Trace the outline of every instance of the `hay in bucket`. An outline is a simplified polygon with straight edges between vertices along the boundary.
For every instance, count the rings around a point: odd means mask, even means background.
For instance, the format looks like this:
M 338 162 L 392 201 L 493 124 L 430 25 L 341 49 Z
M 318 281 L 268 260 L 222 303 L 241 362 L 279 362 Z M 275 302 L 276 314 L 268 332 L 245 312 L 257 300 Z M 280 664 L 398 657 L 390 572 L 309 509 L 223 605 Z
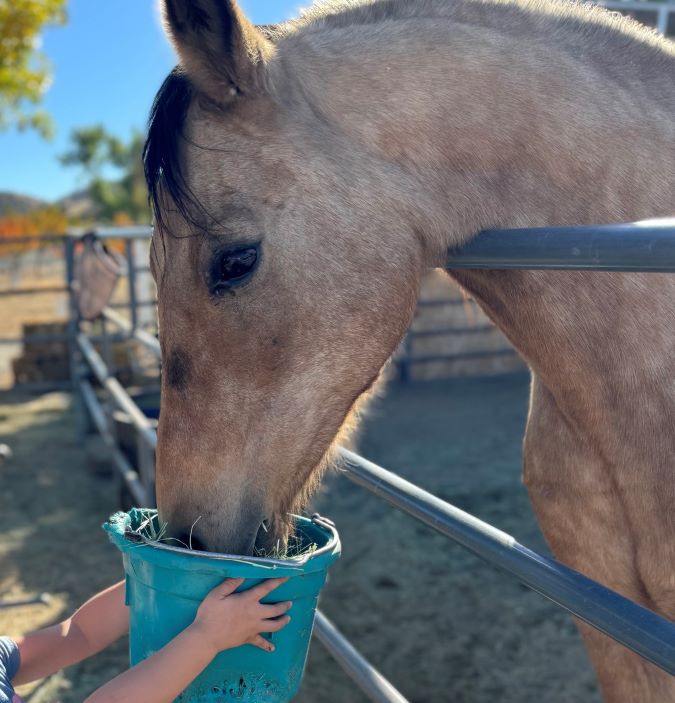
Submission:
M 167 535 L 168 524 L 160 521 L 156 510 L 137 508 L 135 512 L 134 521 L 130 518 L 131 513 L 119 512 L 110 517 L 109 524 L 122 532 L 129 541 L 139 544 L 155 545 L 160 544 L 171 545 L 184 549 L 195 551 L 200 551 L 193 548 L 191 539 L 192 533 L 200 518 L 195 521 L 191 527 L 187 543 L 181 540 Z M 289 560 L 303 559 L 314 553 L 318 547 L 317 543 L 307 538 L 306 532 L 293 532 L 284 544 L 279 540 L 272 548 L 264 549 L 255 548 L 253 557 L 272 559 Z M 267 529 L 263 522 L 263 529 Z
M 289 579 L 262 601 L 268 603 L 292 601 L 291 622 L 279 632 L 263 635 L 275 643 L 275 652 L 265 652 L 249 644 L 221 652 L 177 700 L 183 703 L 241 702 L 246 703 L 288 703 L 300 688 L 319 594 L 325 582 L 328 568 L 340 556 L 340 539 L 332 523 L 316 516 L 312 519 L 293 515 L 296 533 L 301 540 L 302 550 L 297 555 L 278 558 L 213 554 L 184 548 L 168 543 L 155 511 L 137 509 L 114 515 L 104 528 L 123 555 L 126 578 L 126 596 L 130 611 L 130 664 L 134 665 L 156 652 L 191 623 L 203 598 L 216 586 L 227 578 L 244 578 L 239 590 L 245 590 L 268 578 L 285 577 Z

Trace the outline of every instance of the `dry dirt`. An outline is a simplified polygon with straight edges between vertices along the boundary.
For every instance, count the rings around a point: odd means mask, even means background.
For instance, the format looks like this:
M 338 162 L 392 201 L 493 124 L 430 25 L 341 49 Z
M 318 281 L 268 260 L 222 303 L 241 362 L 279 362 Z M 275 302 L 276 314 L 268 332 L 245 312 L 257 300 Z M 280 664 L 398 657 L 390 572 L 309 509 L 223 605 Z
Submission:
M 344 479 L 336 476 L 328 479 L 314 506 L 337 523 L 343 542 L 343 557 L 333 570 L 322 600 L 323 610 L 412 703 L 596 703 L 599 699 L 583 646 L 569 617 L 543 599 Z M 19 597 L 46 591 L 52 594 L 52 604 L 0 611 L 0 632 L 16 633 L 54 622 L 95 591 L 121 576 L 120 560 L 98 526 L 118 505 L 100 441 L 77 439 L 67 395 L 53 394 L 34 399 L 0 395 L 0 440 L 11 444 L 15 457 L 0 468 L 2 482 L 0 520 L 0 598 Z M 531 548 L 546 550 L 520 480 L 520 448 L 527 403 L 527 379 L 521 375 L 497 379 L 463 380 L 393 386 L 384 398 L 376 402 L 365 424 L 359 449 L 367 456 L 510 533 Z M 90 691 L 125 667 L 125 642 L 105 653 L 52 678 L 27 693 L 29 703 L 80 703 Z M 317 642 L 313 645 L 299 703 L 361 703 L 365 700 Z

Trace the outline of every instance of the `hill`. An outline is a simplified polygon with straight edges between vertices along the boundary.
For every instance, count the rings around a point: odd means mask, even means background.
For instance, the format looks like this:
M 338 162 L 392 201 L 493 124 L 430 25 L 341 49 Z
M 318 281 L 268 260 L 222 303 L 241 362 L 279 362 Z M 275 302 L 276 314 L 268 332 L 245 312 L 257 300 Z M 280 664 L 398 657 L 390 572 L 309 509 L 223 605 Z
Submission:
M 0 191 L 0 217 L 10 214 L 29 214 L 49 206 L 54 206 L 63 211 L 69 220 L 95 219 L 98 213 L 96 205 L 86 191 L 75 192 L 51 203 L 37 198 L 7 191 Z
M 35 198 L 10 192 L 0 192 L 0 217 L 11 213 L 16 214 L 26 214 L 47 206 L 48 202 Z
M 98 208 L 87 191 L 77 191 L 58 200 L 53 204 L 63 210 L 67 217 L 71 220 L 94 219 L 98 216 L 99 212 Z

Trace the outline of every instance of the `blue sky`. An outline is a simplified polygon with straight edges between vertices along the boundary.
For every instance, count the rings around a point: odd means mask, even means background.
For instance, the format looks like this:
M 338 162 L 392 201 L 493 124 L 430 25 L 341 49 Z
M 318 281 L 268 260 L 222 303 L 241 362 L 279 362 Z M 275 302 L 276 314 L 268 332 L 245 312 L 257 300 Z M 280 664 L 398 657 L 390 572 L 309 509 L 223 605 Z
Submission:
M 70 0 L 68 4 L 69 22 L 65 27 L 46 30 L 43 39 L 43 49 L 53 64 L 54 80 L 43 104 L 55 122 L 56 132 L 54 140 L 48 143 L 33 133 L 0 132 L 0 191 L 8 190 L 53 201 L 83 186 L 76 168 L 62 168 L 56 157 L 67 149 L 69 132 L 75 127 L 103 123 L 110 131 L 124 138 L 134 128 L 142 129 L 153 97 L 161 82 L 175 63 L 173 53 L 162 32 L 158 17 L 156 0 Z M 310 3 L 297 0 L 240 0 L 240 4 L 255 23 L 271 23 L 296 15 L 298 7 Z

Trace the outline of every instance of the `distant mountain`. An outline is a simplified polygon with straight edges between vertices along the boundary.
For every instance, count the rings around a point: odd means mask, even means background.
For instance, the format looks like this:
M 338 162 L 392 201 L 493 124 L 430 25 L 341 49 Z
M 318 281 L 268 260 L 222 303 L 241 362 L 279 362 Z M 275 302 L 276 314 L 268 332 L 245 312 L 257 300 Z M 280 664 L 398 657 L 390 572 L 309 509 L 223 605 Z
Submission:
M 95 219 L 98 213 L 96 205 L 86 191 L 79 191 L 64 197 L 52 203 L 25 195 L 9 192 L 0 192 L 0 217 L 9 214 L 27 214 L 51 205 L 55 206 L 63 210 L 67 217 L 72 220 Z
M 69 219 L 94 219 L 98 214 L 98 208 L 87 191 L 79 191 L 57 200 L 54 204 L 63 210 Z
M 0 192 L 0 217 L 10 213 L 19 214 L 26 214 L 32 212 L 48 205 L 48 203 L 39 199 L 27 196 L 9 192 Z

